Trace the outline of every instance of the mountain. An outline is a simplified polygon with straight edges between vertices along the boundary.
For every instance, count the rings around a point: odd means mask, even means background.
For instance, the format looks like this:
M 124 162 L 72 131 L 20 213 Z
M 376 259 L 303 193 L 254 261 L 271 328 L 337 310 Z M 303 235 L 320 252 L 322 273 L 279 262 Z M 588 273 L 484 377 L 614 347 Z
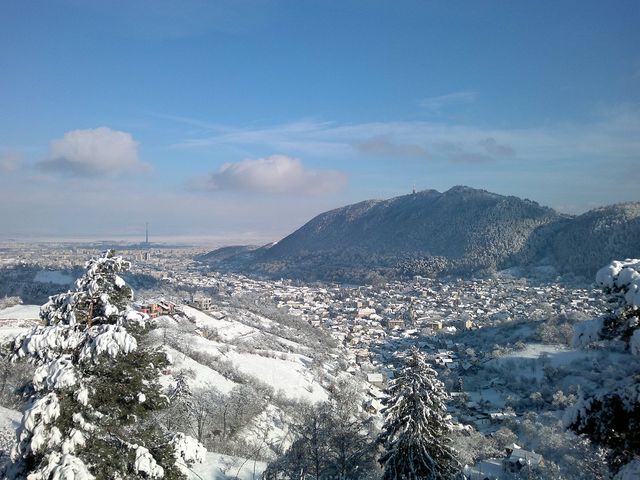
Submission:
M 640 258 L 640 202 L 632 202 L 603 207 L 592 210 L 561 224 L 550 238 L 548 252 L 560 272 L 569 272 L 592 279 L 599 268 L 614 259 L 635 258 Z
M 571 273 L 591 279 L 598 268 L 612 259 L 640 255 L 640 203 L 620 204 L 596 209 L 576 217 L 561 214 L 530 200 L 497 194 L 464 186 L 456 186 L 445 192 L 427 190 L 386 200 L 369 200 L 322 213 L 280 241 L 260 248 L 238 247 L 215 251 L 198 258 L 214 268 L 275 277 L 283 276 L 307 280 L 374 281 L 382 276 L 389 277 L 418 275 L 434 276 L 450 274 L 462 275 L 484 273 L 515 266 L 545 265 L 554 267 L 557 273 Z
M 263 253 L 261 260 L 267 262 L 297 261 L 316 263 L 315 269 L 328 264 L 333 267 L 354 266 L 352 262 L 363 262 L 363 266 L 396 268 L 400 259 L 407 269 L 407 262 L 414 262 L 418 259 L 446 259 L 446 270 L 460 266 L 478 270 L 495 267 L 523 246 L 534 229 L 562 218 L 556 212 L 528 200 L 503 196 L 466 187 L 455 187 L 443 193 L 431 190 L 380 201 L 368 201 L 322 213 Z
M 472 253 L 499 258 L 506 253 L 518 249 L 526 240 L 533 229 L 558 219 L 559 215 L 551 209 L 540 206 L 534 202 L 499 195 L 466 187 L 455 187 L 445 193 L 429 190 L 381 201 L 368 201 L 333 210 L 319 215 L 299 229 L 276 244 L 266 252 L 266 258 L 283 259 L 311 252 L 354 250 L 364 251 L 369 254 L 398 256 L 415 253 L 453 258 L 462 258 Z

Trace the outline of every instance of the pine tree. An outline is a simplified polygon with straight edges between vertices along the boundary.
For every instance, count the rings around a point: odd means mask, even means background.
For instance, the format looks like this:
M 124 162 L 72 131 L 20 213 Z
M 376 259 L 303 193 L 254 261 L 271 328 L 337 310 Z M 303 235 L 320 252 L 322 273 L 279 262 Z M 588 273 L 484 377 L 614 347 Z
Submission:
M 608 461 L 610 467 L 614 472 L 640 454 L 640 371 L 619 381 L 613 389 L 601 389 L 590 395 L 581 397 L 574 406 L 567 410 L 564 420 L 567 426 L 578 434 L 584 434 L 591 440 L 610 449 Z M 632 355 L 640 355 L 640 259 L 628 259 L 624 261 L 614 261 L 597 272 L 596 281 L 609 297 L 609 303 L 615 307 L 609 314 L 602 318 L 579 323 L 576 327 L 575 344 L 587 344 L 591 341 L 608 341 L 624 345 Z
M 147 328 L 147 317 L 132 310 L 128 305 L 134 294 L 118 274 L 131 265 L 110 251 L 103 256 L 89 261 L 86 265 L 86 272 L 75 284 L 75 289 L 53 297 L 41 308 L 41 318 L 45 324 L 18 338 L 14 341 L 14 358 L 28 358 L 37 365 L 31 385 L 32 395 L 17 434 L 17 442 L 12 451 L 12 462 L 6 473 L 7 478 L 34 480 L 103 480 L 160 478 L 184 480 L 187 463 L 202 459 L 204 448 L 185 434 L 162 431 L 153 418 L 154 413 L 168 406 L 169 398 L 162 393 L 158 380 L 160 371 L 169 364 L 165 352 L 142 346 L 142 336 Z
M 447 394 L 442 383 L 436 378 L 437 374 L 426 362 L 423 354 L 413 347 L 410 351 L 405 363 L 386 389 L 387 397 L 384 402 L 385 406 L 382 412 L 386 418 L 378 441 L 384 446 L 385 452 L 378 461 L 384 466 L 383 480 L 428 480 L 462 478 L 460 465 L 450 444 L 450 426 L 446 419 L 446 405 Z

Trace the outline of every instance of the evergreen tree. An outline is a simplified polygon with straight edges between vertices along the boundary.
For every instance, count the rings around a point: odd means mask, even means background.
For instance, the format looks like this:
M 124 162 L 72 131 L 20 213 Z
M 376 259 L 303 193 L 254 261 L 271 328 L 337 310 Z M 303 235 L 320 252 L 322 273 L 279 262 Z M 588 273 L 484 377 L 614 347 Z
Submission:
M 385 406 L 382 412 L 386 418 L 378 441 L 384 446 L 385 452 L 378 461 L 384 466 L 383 480 L 428 480 L 462 478 L 461 467 L 451 446 L 450 433 L 450 426 L 446 418 L 446 405 L 447 394 L 442 383 L 436 378 L 437 374 L 425 361 L 424 355 L 414 346 L 410 351 L 405 363 L 386 389 L 387 397 L 384 402 Z
M 565 415 L 565 424 L 577 433 L 585 435 L 591 440 L 610 449 L 609 464 L 614 472 L 640 454 L 640 370 L 618 382 L 613 389 L 601 389 L 588 396 L 582 396 L 578 401 Z M 633 355 L 640 355 L 640 259 L 628 259 L 624 261 L 614 261 L 597 272 L 596 281 L 609 297 L 609 301 L 614 307 L 610 313 L 604 317 L 589 321 L 580 322 L 576 327 L 574 342 L 579 345 L 587 345 L 591 342 L 609 342 L 613 345 L 622 345 Z
M 17 433 L 17 442 L 12 451 L 12 463 L 6 471 L 6 478 L 36 480 L 103 480 L 160 478 L 184 480 L 187 463 L 202 459 L 205 449 L 194 440 L 181 433 L 172 434 L 161 430 L 151 415 L 169 404 L 168 396 L 162 394 L 158 380 L 160 371 L 169 364 L 164 352 L 141 346 L 142 335 L 147 328 L 147 317 L 132 310 L 128 305 L 133 296 L 132 291 L 118 274 L 128 269 L 130 264 L 110 251 L 102 257 L 90 260 L 86 265 L 86 272 L 75 284 L 75 289 L 53 297 L 41 308 L 41 318 L 45 324 L 18 338 L 14 342 L 14 358 L 27 357 L 37 365 L 31 385 L 32 396 Z

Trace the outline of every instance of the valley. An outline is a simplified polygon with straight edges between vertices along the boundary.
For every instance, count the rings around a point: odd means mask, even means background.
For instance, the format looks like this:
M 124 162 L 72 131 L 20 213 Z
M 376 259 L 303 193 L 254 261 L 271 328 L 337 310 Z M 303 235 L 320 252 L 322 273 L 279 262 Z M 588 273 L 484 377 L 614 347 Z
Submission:
M 209 450 L 206 464 L 222 478 L 257 478 L 267 465 L 288 449 L 296 435 L 291 429 L 303 405 L 335 402 L 336 390 L 352 390 L 351 407 L 380 426 L 384 390 L 410 347 L 417 346 L 426 356 L 451 396 L 448 407 L 456 441 L 471 475 L 502 460 L 500 447 L 508 441 L 544 455 L 549 469 L 562 472 L 568 478 L 580 478 L 573 465 L 590 447 L 585 444 L 580 452 L 573 451 L 571 436 L 562 428 L 565 411 L 581 396 L 607 386 L 600 383 L 604 375 L 611 386 L 638 369 L 638 358 L 623 351 L 581 350 L 574 341 L 574 329 L 578 323 L 603 315 L 608 307 L 600 289 L 586 284 L 571 284 L 518 276 L 512 269 L 477 278 L 431 279 L 417 276 L 410 280 L 363 285 L 350 285 L 250 278 L 239 274 L 211 272 L 208 266 L 193 260 L 193 249 L 158 249 L 135 264 L 131 274 L 148 280 L 137 292 L 134 307 L 155 317 L 147 342 L 164 349 L 173 361 L 160 380 L 168 395 L 182 382 L 199 405 L 199 411 L 172 412 Z M 37 323 L 37 305 L 11 305 L 8 296 L 0 313 L 0 334 L 5 341 Z M 38 265 L 32 280 L 51 290 L 60 290 L 74 265 L 45 262 Z M 235 411 L 239 423 L 221 429 L 221 405 Z M 7 268 L 18 268 L 24 263 L 18 251 L 3 256 Z M 67 251 L 67 246 L 40 246 L 48 249 Z M 555 441 L 553 448 L 542 435 L 543 431 Z M 84 249 L 74 259 L 79 260 L 91 250 Z M 55 253 L 41 258 L 60 258 Z

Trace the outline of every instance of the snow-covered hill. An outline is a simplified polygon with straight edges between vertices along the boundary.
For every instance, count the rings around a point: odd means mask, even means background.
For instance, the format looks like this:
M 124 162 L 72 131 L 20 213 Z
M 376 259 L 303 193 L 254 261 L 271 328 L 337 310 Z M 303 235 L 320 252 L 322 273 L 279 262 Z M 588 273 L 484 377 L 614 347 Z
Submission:
M 194 478 L 218 479 L 231 478 L 250 479 L 260 475 L 267 464 L 253 459 L 270 460 L 291 443 L 289 424 L 293 421 L 288 406 L 301 402 L 314 403 L 329 399 L 328 386 L 343 374 L 337 372 L 338 352 L 329 344 L 303 332 L 308 325 L 289 325 L 237 306 L 216 305 L 211 312 L 204 312 L 185 305 L 179 306 L 176 315 L 157 317 L 146 340 L 150 345 L 163 347 L 172 359 L 172 366 L 163 372 L 161 383 L 169 397 L 175 391 L 179 378 L 186 379 L 188 390 L 201 400 L 207 395 L 219 395 L 214 401 L 224 402 L 239 392 L 249 391 L 255 398 L 246 400 L 248 404 L 256 401 L 260 408 L 252 413 L 234 434 L 232 442 L 239 446 L 235 451 L 210 452 L 205 463 L 194 467 Z M 37 321 L 39 306 L 18 305 L 0 311 L 0 339 L 4 343 L 31 328 Z M 182 426 L 193 436 L 195 427 L 191 424 Z M 218 439 L 207 437 L 211 451 Z M 14 412 L 13 418 L 20 419 L 20 413 Z M 207 423 L 216 423 L 212 418 L 207 417 Z M 252 459 L 246 460 L 240 458 L 243 454 Z
M 173 357 L 173 372 L 184 370 L 193 370 L 193 375 L 189 380 L 190 387 L 195 388 L 214 387 L 226 394 L 240 382 L 228 379 L 235 374 L 227 372 L 231 370 L 239 372 L 238 377 L 246 376 L 269 385 L 276 392 L 280 391 L 289 398 L 313 402 L 327 400 L 327 394 L 320 382 L 311 371 L 313 358 L 297 353 L 292 353 L 291 349 L 304 350 L 303 346 L 291 342 L 289 350 L 260 349 L 252 347 L 249 338 L 253 336 L 259 346 L 259 337 L 263 333 L 242 323 L 225 320 L 218 320 L 198 311 L 194 330 L 189 329 L 185 322 L 168 317 L 157 318 L 159 327 L 151 334 L 158 344 L 165 343 L 167 350 Z M 202 327 L 214 328 L 213 324 L 222 328 L 215 340 L 204 337 Z M 228 368 L 216 368 L 216 363 L 225 364 Z M 193 315 L 193 308 L 188 310 Z

